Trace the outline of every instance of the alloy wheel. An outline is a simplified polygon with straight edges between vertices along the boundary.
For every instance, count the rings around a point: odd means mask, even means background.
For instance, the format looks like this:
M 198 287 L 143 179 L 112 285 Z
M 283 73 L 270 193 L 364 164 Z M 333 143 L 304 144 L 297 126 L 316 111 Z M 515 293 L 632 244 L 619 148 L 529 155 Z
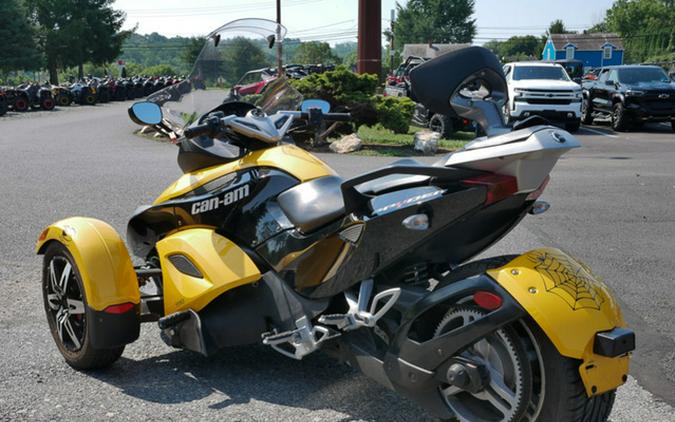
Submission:
M 49 279 L 45 286 L 46 303 L 48 310 L 48 316 L 53 322 L 58 339 L 67 351 L 75 352 L 81 349 L 84 342 L 86 327 L 85 307 L 80 286 L 77 280 L 73 266 L 67 258 L 56 254 L 50 261 L 47 269 Z
M 480 391 L 471 392 L 451 384 L 440 385 L 440 391 L 447 404 L 460 421 L 474 421 L 509 422 L 519 420 L 524 416 L 529 406 L 532 386 L 529 364 L 514 332 L 504 329 L 500 329 L 478 341 L 463 351 L 459 356 L 484 367 L 487 377 Z M 469 324 L 485 315 L 481 310 L 468 307 L 458 307 L 448 313 L 438 326 L 435 337 Z

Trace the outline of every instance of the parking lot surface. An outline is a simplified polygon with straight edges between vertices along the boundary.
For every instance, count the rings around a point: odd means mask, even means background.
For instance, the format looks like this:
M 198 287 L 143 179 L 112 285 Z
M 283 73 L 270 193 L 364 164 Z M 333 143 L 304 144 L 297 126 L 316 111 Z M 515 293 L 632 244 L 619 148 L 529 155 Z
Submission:
M 140 340 L 127 347 L 122 359 L 109 370 L 87 373 L 74 371 L 64 363 L 50 337 L 42 308 L 40 286 L 40 259 L 33 254 L 34 241 L 43 227 L 51 222 L 71 215 L 94 216 L 110 223 L 123 234 L 127 219 L 138 205 L 151 202 L 160 191 L 180 175 L 173 145 L 141 138 L 131 134 L 137 127 L 127 118 L 124 103 L 0 117 L 0 171 L 2 206 L 0 225 L 0 279 L 4 292 L 0 299 L 0 420 L 113 420 L 346 421 L 416 421 L 432 419 L 411 403 L 318 353 L 296 363 L 263 346 L 233 348 L 211 359 L 169 348 L 158 338 L 158 329 L 152 324 L 144 326 Z M 530 216 L 486 255 L 520 252 L 543 245 L 560 247 L 583 259 L 613 290 L 622 303 L 626 319 L 637 333 L 638 343 L 628 383 L 619 390 L 612 421 L 675 421 L 675 308 L 675 211 L 675 135 L 668 125 L 648 125 L 644 131 L 618 134 L 601 125 L 582 129 L 578 135 L 584 146 L 561 159 L 542 198 L 553 204 L 551 210 L 540 216 Z M 382 157 L 320 155 L 339 172 L 348 177 L 393 161 Z

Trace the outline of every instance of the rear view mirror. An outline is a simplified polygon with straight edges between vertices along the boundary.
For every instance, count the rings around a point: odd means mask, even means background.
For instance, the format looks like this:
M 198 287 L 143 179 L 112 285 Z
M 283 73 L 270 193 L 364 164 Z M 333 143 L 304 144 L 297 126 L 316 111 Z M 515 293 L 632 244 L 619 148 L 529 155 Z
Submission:
M 475 46 L 458 50 L 439 56 L 416 67 L 410 73 L 410 77 L 413 99 L 423 104 L 433 112 L 446 115 L 456 115 L 471 120 L 475 120 L 489 137 L 506 131 L 502 118 L 501 110 L 507 98 L 507 85 L 500 62 L 494 54 L 485 48 Z
M 158 104 L 150 102 L 137 102 L 130 107 L 128 111 L 131 120 L 140 125 L 156 125 L 162 123 L 162 112 L 161 108 Z
M 319 99 L 309 99 L 302 102 L 301 111 L 306 113 L 310 109 L 316 108 L 321 109 L 322 113 L 327 113 L 330 111 L 331 107 L 327 101 Z

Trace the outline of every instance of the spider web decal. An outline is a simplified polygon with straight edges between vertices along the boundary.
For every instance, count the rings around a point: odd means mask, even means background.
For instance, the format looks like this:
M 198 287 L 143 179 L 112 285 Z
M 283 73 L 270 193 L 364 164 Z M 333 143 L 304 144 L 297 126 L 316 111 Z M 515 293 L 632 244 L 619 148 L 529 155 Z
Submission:
M 555 294 L 564 300 L 573 310 L 586 309 L 593 309 L 600 310 L 601 305 L 605 301 L 604 296 L 598 288 L 594 279 L 587 269 L 565 255 L 546 252 L 535 252 L 528 255 L 529 260 L 535 263 L 534 267 L 541 275 L 547 292 Z

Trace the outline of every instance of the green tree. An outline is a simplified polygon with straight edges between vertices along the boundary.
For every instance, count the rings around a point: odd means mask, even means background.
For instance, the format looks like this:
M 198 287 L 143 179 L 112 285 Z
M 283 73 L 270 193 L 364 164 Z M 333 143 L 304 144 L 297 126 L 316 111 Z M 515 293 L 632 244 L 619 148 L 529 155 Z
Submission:
M 607 12 L 604 23 L 609 31 L 618 33 L 622 36 L 627 57 L 626 61 L 641 62 L 652 56 L 668 55 L 675 51 L 675 0 L 617 0 Z
M 484 43 L 484 47 L 489 49 L 504 61 L 512 61 L 539 57 L 544 47 L 545 42 L 544 38 L 531 35 L 527 35 L 525 36 L 514 36 L 505 41 L 501 42 L 495 40 Z
M 239 37 L 226 41 L 222 41 L 218 49 L 223 51 L 222 66 L 224 68 L 219 71 L 229 83 L 235 83 L 248 71 L 261 68 L 272 64 L 267 56 L 258 43 L 243 37 Z M 227 41 L 229 45 L 222 45 Z
M 22 8 L 17 0 L 2 0 L 0 3 L 0 40 L 2 40 L 2 48 L 0 48 L 0 72 L 5 73 L 9 71 L 22 70 L 32 70 L 41 67 L 41 56 L 34 42 L 34 32 L 32 27 L 28 22 L 26 16 L 26 11 Z
M 293 57 L 293 61 L 297 63 L 308 64 L 331 64 L 340 63 L 340 58 L 333 54 L 329 44 L 325 42 L 312 41 L 310 42 L 303 42 L 297 49 Z
M 189 39 L 188 45 L 182 50 L 179 56 L 186 68 L 191 68 L 197 59 L 205 43 L 206 38 L 202 37 L 193 37 Z
M 407 43 L 425 43 L 429 42 L 440 43 L 470 43 L 476 33 L 475 21 L 472 17 L 474 10 L 474 0 L 411 0 L 404 6 L 397 4 L 398 17 L 393 28 L 396 44 L 400 46 Z
M 169 76 L 176 75 L 177 72 L 169 65 L 165 64 L 162 64 L 148 67 L 143 70 L 143 74 L 150 76 Z
M 78 77 L 83 77 L 83 68 L 85 61 L 100 65 L 111 61 L 119 56 L 124 39 L 129 35 L 129 31 L 121 31 L 125 13 L 112 9 L 113 0 L 27 0 L 30 15 L 40 30 L 41 47 L 45 55 L 51 82 L 58 83 L 57 67 L 78 66 Z
M 563 21 L 559 19 L 552 21 L 548 28 L 547 33 L 548 35 L 555 34 L 561 34 L 574 33 L 574 31 L 568 31 L 566 27 L 565 26 Z

